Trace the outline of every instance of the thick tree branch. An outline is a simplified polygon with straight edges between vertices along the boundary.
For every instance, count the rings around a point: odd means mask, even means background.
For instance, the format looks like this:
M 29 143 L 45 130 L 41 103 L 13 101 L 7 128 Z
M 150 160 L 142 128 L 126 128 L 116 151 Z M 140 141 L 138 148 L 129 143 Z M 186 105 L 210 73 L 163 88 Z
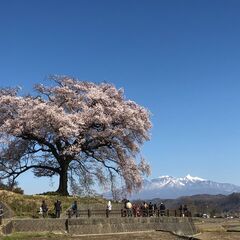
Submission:
M 39 144 L 46 145 L 52 153 L 56 159 L 59 159 L 59 155 L 54 146 L 54 145 L 47 141 L 46 139 L 38 137 L 33 134 L 29 133 L 24 133 L 18 136 L 22 138 L 22 139 L 31 141 L 32 140 L 37 141 Z
M 40 169 L 46 169 L 54 172 L 59 174 L 60 173 L 59 168 L 49 167 L 51 166 L 37 165 L 33 165 L 29 166 L 21 166 L 18 170 L 14 169 L 16 170 L 10 169 L 13 171 L 9 172 L 6 172 L 9 174 L 0 178 L 3 179 L 5 179 L 10 177 L 13 176 L 14 176 L 15 179 L 20 175 L 25 172 L 33 168 Z

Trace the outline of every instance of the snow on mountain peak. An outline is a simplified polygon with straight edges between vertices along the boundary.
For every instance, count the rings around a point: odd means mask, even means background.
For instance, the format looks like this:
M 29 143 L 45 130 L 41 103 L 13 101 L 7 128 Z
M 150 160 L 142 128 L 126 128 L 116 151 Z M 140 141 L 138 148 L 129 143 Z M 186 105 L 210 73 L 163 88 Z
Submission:
M 194 177 L 189 174 L 185 177 L 185 179 L 193 182 L 198 181 L 204 181 L 206 180 L 198 177 Z
M 198 194 L 229 194 L 233 192 L 240 192 L 240 187 L 232 184 L 226 183 L 220 183 L 208 180 L 198 177 L 194 177 L 188 174 L 184 177 L 178 177 L 180 178 L 169 176 L 160 176 L 156 178 L 149 180 L 145 181 L 142 189 L 139 193 L 135 194 L 130 198 L 135 199 L 144 199 L 163 198 L 161 199 L 168 198 L 174 198 L 182 196 L 186 196 Z
M 156 178 L 149 181 L 148 182 L 148 188 L 154 189 L 159 188 L 164 188 L 168 186 L 169 187 L 174 187 L 181 188 L 187 185 L 199 182 L 207 181 L 206 180 L 198 177 L 194 177 L 189 174 L 187 176 L 179 178 L 174 177 L 166 175 L 164 176 L 160 176 Z
M 157 177 L 160 179 L 167 178 L 172 178 L 172 177 L 168 175 L 165 175 Z
M 186 175 L 188 176 L 178 178 L 166 175 L 164 176 L 160 176 L 157 178 L 152 180 L 159 180 L 157 181 L 163 180 L 168 181 L 166 180 L 173 182 L 177 182 L 182 183 L 183 181 L 186 182 L 191 182 L 202 181 L 206 181 L 205 179 L 197 177 L 194 177 L 189 174 Z

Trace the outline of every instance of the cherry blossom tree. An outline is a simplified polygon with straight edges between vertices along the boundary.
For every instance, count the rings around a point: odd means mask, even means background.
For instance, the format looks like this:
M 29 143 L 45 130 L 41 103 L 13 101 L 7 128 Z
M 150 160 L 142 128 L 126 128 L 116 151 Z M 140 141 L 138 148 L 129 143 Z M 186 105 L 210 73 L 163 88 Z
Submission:
M 24 96 L 19 93 L 19 89 L 5 88 L 0 89 L 0 179 L 11 178 L 13 183 L 17 177 L 28 170 L 32 170 L 37 177 L 46 176 L 51 177 L 55 175 L 59 175 L 59 185 L 57 192 L 63 195 L 68 195 L 68 180 L 85 176 L 92 181 L 98 180 L 100 184 L 109 183 L 118 176 L 122 178 L 126 188 L 130 192 L 141 187 L 143 174 L 149 174 L 150 166 L 139 156 L 140 148 L 144 141 L 149 140 L 149 132 L 151 125 L 149 111 L 130 100 L 126 100 L 122 89 L 117 89 L 111 84 L 105 83 L 95 84 L 97 83 L 79 81 L 70 77 L 60 76 L 55 76 L 50 78 L 51 85 L 47 86 L 40 84 L 34 87 L 37 94 Z

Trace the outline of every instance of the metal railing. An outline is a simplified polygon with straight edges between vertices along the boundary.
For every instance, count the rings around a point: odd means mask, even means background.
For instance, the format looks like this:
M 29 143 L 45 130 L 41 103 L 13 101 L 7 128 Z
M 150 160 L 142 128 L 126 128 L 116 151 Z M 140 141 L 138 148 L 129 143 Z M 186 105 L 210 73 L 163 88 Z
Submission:
M 131 208 L 133 209 L 129 209 L 123 208 L 125 209 L 117 210 L 111 210 L 111 211 L 107 209 L 105 210 L 97 210 L 91 209 L 72 211 L 73 210 L 68 210 L 66 214 L 67 214 L 68 218 L 77 217 L 75 218 L 82 217 L 87 217 L 89 218 L 93 216 L 112 217 L 159 217 L 163 216 L 172 217 L 191 217 L 191 213 L 190 211 L 186 211 L 184 212 L 179 210 L 175 210 L 169 209 L 163 210 L 155 209 L 157 210 L 143 209 L 137 209 Z

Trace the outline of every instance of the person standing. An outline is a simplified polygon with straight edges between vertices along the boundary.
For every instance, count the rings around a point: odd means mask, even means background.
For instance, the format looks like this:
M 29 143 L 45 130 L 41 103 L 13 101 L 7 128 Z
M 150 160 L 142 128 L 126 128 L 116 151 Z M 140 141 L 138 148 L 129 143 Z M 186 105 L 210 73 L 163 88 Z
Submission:
M 78 210 L 77 201 L 75 200 L 72 205 L 71 210 L 72 210 L 72 214 L 76 216 L 77 218 L 78 216 Z
M 109 212 L 112 210 L 112 205 L 110 199 L 107 204 L 107 208 Z
M 109 215 L 112 209 L 112 205 L 110 199 L 107 204 L 106 212 L 106 216 L 109 217 Z
M 183 211 L 183 205 L 180 205 L 179 209 L 180 215 L 180 217 L 183 217 L 184 216 Z
M 147 217 L 148 215 L 148 204 L 145 202 L 143 202 L 142 209 L 142 215 L 143 217 Z
M 41 208 L 42 210 L 42 214 L 43 218 L 47 217 L 48 213 L 48 207 L 44 199 L 42 202 Z
M 153 205 L 151 201 L 148 206 L 148 211 L 149 209 L 148 214 L 148 216 L 151 217 L 153 216 Z
M 55 214 L 56 218 L 60 218 L 60 215 L 62 210 L 61 201 L 57 200 L 54 204 Z
M 132 203 L 128 200 L 127 199 L 126 205 L 127 215 L 128 217 L 132 217 Z
M 183 207 L 183 216 L 184 216 L 188 217 L 188 209 L 186 203 Z
M 159 209 L 160 211 L 160 215 L 163 216 L 165 215 L 165 206 L 161 201 Z

